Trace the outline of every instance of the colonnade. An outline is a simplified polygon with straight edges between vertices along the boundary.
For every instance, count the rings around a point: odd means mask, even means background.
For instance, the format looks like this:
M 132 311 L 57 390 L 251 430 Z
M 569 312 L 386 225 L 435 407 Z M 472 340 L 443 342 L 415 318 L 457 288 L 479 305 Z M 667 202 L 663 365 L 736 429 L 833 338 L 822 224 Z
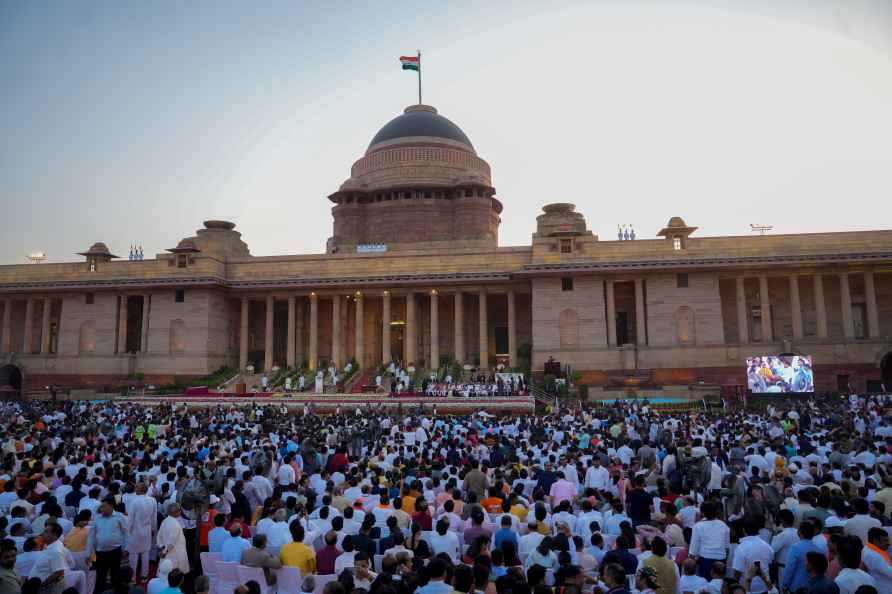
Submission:
M 285 364 L 290 367 L 297 365 L 303 357 L 302 346 L 307 343 L 306 359 L 310 368 L 315 369 L 319 362 L 320 320 L 319 301 L 329 301 L 331 305 L 332 328 L 331 362 L 340 369 L 348 361 L 341 310 L 346 307 L 345 299 L 350 298 L 355 301 L 354 348 L 352 355 L 358 362 L 364 362 L 366 345 L 365 302 L 369 299 L 381 299 L 381 327 L 374 338 L 381 346 L 381 364 L 388 364 L 392 359 L 391 331 L 393 300 L 405 300 L 404 340 L 402 358 L 407 365 L 418 363 L 419 299 L 427 299 L 429 308 L 430 355 L 427 367 L 438 367 L 441 356 L 440 327 L 441 291 L 437 289 L 420 291 L 405 291 L 395 294 L 391 291 L 339 293 L 321 294 L 315 291 L 302 295 L 268 295 L 265 300 L 264 369 L 270 369 L 274 362 L 275 301 L 287 299 L 288 309 Z M 467 363 L 465 344 L 465 298 L 470 295 L 478 300 L 479 324 L 479 348 L 481 355 L 481 367 L 489 367 L 490 345 L 488 311 L 488 290 L 472 291 L 449 291 L 445 293 L 453 298 L 454 337 L 452 358 L 459 364 Z M 508 365 L 516 365 L 517 350 L 516 299 L 513 289 L 497 293 L 507 297 Z M 244 295 L 241 299 L 240 323 L 239 366 L 243 368 L 248 364 L 250 302 L 256 300 Z M 305 305 L 309 306 L 309 328 L 304 336 Z

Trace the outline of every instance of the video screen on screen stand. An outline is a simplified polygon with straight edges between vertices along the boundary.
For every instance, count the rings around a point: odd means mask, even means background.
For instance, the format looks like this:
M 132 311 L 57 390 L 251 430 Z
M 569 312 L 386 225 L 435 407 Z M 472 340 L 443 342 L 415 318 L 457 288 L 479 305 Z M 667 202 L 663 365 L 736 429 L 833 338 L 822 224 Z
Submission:
M 814 392 L 814 381 L 812 360 L 811 356 L 779 356 L 770 355 L 747 358 L 747 378 L 748 388 L 753 394 L 766 393 L 805 393 Z

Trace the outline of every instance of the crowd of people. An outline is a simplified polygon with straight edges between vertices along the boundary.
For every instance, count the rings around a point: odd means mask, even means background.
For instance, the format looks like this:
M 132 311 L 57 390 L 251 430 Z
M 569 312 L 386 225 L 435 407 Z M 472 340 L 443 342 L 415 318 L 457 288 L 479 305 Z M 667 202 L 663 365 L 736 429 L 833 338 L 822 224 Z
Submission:
M 582 594 L 702 594 L 788 593 L 869 594 L 892 591 L 892 562 L 888 552 L 892 518 L 892 424 L 885 396 L 782 401 L 764 411 L 733 409 L 681 414 L 653 411 L 646 401 L 600 408 L 581 405 L 540 415 L 495 417 L 485 413 L 466 416 L 390 415 L 374 410 L 325 417 L 273 405 L 199 408 L 172 405 L 140 406 L 110 402 L 6 403 L 0 406 L 2 456 L 0 475 L 0 592 L 170 594 L 218 591 L 202 570 L 199 551 L 208 551 L 224 561 L 262 569 L 263 584 L 247 580 L 234 591 L 255 594 L 277 586 L 279 567 L 297 567 L 302 578 L 298 592 L 322 592 L 314 583 L 329 575 L 323 594 Z

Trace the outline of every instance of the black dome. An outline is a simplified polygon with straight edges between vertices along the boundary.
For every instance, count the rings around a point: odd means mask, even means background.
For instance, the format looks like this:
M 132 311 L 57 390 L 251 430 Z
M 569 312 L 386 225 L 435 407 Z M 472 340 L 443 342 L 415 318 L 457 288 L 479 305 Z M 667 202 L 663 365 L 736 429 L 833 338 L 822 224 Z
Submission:
M 473 150 L 473 146 L 468 138 L 461 129 L 448 119 L 437 114 L 436 109 L 430 106 L 422 105 L 415 105 L 407 108 L 403 114 L 393 119 L 380 129 L 370 143 L 369 148 L 379 143 L 405 137 L 422 136 L 445 138 L 466 144 Z

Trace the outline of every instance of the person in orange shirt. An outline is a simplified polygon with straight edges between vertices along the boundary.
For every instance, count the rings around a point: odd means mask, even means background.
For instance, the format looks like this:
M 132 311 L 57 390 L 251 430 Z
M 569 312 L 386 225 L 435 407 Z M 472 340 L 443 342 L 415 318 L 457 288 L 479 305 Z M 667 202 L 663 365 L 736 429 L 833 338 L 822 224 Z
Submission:
M 502 499 L 500 490 L 498 486 L 491 486 L 488 492 L 488 496 L 480 502 L 481 504 L 488 513 L 493 514 L 500 513 L 502 510 Z

